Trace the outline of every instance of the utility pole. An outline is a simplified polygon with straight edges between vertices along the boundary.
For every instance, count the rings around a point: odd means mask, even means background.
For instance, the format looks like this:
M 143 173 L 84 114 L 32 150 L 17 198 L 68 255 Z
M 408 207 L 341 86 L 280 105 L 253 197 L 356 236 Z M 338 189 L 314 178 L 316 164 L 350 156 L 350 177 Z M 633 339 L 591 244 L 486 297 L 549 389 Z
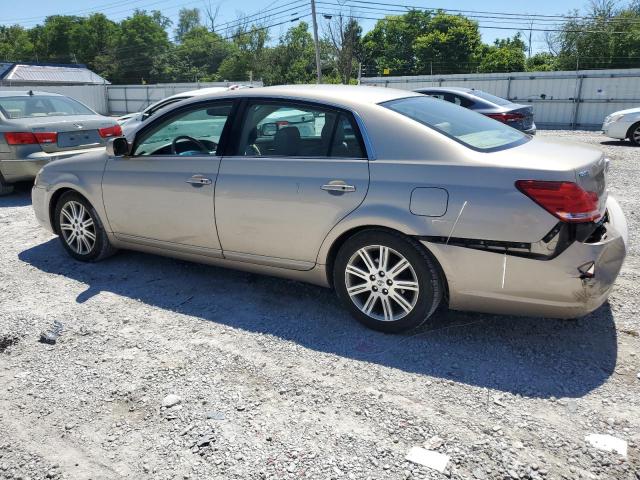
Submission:
M 317 77 L 317 83 L 320 84 L 321 82 L 321 74 L 320 55 L 318 37 L 318 29 L 316 15 L 316 9 L 315 0 L 311 0 L 312 19 L 313 25 L 313 30 L 315 50 L 316 63 Z

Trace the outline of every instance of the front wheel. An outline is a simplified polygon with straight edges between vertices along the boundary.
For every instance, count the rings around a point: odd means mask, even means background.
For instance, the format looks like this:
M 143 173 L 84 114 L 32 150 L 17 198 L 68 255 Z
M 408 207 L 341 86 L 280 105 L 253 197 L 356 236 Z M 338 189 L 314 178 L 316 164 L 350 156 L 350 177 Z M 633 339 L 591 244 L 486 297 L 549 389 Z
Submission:
M 55 208 L 55 222 L 56 230 L 65 249 L 73 258 L 86 262 L 93 262 L 101 260 L 113 254 L 115 250 L 110 243 L 105 230 L 94 208 L 84 197 L 73 191 L 65 192 L 60 198 Z
M 379 230 L 368 230 L 358 233 L 346 241 L 337 255 L 334 267 L 334 284 L 337 294 L 355 318 L 370 328 L 386 332 L 399 332 L 417 327 L 426 321 L 438 307 L 443 295 L 442 281 L 437 265 L 428 252 L 414 240 L 397 233 Z

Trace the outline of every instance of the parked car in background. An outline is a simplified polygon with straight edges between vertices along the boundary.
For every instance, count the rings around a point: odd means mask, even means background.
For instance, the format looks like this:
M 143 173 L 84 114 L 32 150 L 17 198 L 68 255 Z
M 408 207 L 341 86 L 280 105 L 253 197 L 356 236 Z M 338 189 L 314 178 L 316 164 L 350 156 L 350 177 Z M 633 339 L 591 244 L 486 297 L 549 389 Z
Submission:
M 253 87 L 242 85 L 233 85 L 226 87 L 209 87 L 175 94 L 152 104 L 147 107 L 141 112 L 137 112 L 131 113 L 121 116 L 116 119 L 121 126 L 125 137 L 131 138 L 131 135 L 140 125 L 157 112 L 170 105 L 195 96 L 214 94 L 233 90 Z
M 326 85 L 298 85 L 235 91 L 194 97 L 162 110 L 135 133 L 131 143 L 116 137 L 104 150 L 46 165 L 38 174 L 31 198 L 38 223 L 57 235 L 70 257 L 90 263 L 104 258 L 120 247 L 300 280 L 334 288 L 348 310 L 370 328 L 393 332 L 413 328 L 425 322 L 443 301 L 452 309 L 569 318 L 579 317 L 599 307 L 607 298 L 623 262 L 628 241 L 626 220 L 615 199 L 607 193 L 606 162 L 598 148 L 531 137 L 474 112 L 413 92 L 385 88 Z
M 499 121 L 528 134 L 536 134 L 536 127 L 534 121 L 533 110 L 532 106 L 518 104 L 480 90 L 458 87 L 432 87 L 417 89 L 416 92 L 432 96 L 444 100 L 480 113 Z
M 76 100 L 62 95 L 28 90 L 30 91 L 0 91 L 0 194 L 10 193 L 13 189 L 12 184 L 19 181 L 32 180 L 43 165 L 53 160 L 65 158 L 99 147 L 104 147 L 107 138 L 121 135 L 121 129 L 115 119 L 100 115 Z
M 635 145 L 640 146 L 640 107 L 615 112 L 607 116 L 604 120 L 602 128 L 604 135 L 609 137 L 623 140 L 628 139 Z

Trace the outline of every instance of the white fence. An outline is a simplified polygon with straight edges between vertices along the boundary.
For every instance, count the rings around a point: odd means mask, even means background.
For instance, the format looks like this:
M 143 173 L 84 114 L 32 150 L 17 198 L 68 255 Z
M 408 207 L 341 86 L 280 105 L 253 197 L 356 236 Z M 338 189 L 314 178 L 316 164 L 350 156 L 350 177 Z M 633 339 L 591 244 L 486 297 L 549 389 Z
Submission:
M 25 91 L 30 90 L 57 93 L 76 99 L 101 114 L 109 114 L 107 95 L 107 87 L 103 85 L 88 85 L 70 86 L 48 85 L 18 86 L 7 86 L 1 85 L 0 90 L 14 90 Z
M 374 85 L 413 90 L 420 87 L 443 86 L 456 86 L 479 89 L 518 103 L 532 104 L 534 108 L 534 117 L 537 125 L 549 128 L 599 128 L 605 116 L 615 111 L 636 107 L 640 107 L 640 69 L 621 69 L 617 70 L 545 72 L 524 72 L 497 74 L 465 74 L 408 76 L 362 77 L 361 85 Z
M 212 87 L 227 87 L 235 84 L 250 85 L 255 87 L 262 86 L 262 82 L 208 82 L 206 83 L 181 83 L 165 84 L 143 85 L 110 85 L 106 86 L 108 98 L 108 109 L 111 114 L 121 114 L 141 111 L 150 104 L 175 94 L 197 89 Z
M 208 82 L 206 83 L 184 83 L 141 85 L 82 85 L 74 86 L 46 85 L 0 86 L 0 90 L 16 90 L 23 91 L 30 90 L 62 94 L 80 101 L 102 115 L 116 115 L 141 111 L 150 104 L 174 94 L 209 87 L 227 87 L 237 83 L 231 82 Z M 243 85 L 250 85 L 255 87 L 262 86 L 262 82 L 237 82 Z

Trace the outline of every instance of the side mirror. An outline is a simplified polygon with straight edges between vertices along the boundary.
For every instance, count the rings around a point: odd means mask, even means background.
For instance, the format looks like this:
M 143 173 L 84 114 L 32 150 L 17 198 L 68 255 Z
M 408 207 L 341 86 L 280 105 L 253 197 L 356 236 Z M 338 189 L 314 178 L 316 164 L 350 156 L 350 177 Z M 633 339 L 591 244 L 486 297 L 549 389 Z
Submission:
M 273 136 L 277 133 L 278 127 L 276 123 L 266 123 L 261 126 L 261 135 L 264 136 Z
M 130 146 L 126 138 L 124 137 L 117 137 L 109 139 L 106 145 L 106 151 L 109 156 L 114 157 L 120 157 L 125 156 L 129 154 Z

